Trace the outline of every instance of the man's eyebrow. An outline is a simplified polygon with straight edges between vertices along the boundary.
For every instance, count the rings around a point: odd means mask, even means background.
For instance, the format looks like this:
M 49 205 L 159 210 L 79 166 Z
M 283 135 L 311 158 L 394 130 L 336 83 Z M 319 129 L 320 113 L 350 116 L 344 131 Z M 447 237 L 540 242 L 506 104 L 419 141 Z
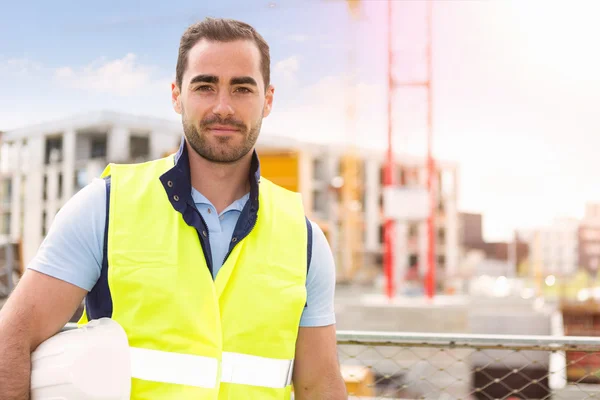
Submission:
M 202 74 L 196 76 L 191 79 L 190 84 L 199 83 L 207 83 L 216 84 L 219 82 L 219 78 L 217 76 L 213 75 L 208 75 Z
M 258 85 L 255 79 L 249 76 L 244 76 L 242 77 L 235 77 L 231 78 L 230 83 L 231 85 L 248 84 L 255 86 L 259 86 Z

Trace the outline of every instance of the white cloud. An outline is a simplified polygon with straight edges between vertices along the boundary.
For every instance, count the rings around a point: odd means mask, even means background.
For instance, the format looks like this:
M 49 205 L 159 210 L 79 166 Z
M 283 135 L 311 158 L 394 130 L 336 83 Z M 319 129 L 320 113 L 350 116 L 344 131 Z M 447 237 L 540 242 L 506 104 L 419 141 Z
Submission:
M 317 82 L 293 93 L 294 97 L 293 101 L 288 99 L 281 100 L 276 96 L 273 113 L 264 122 L 264 131 L 271 133 L 280 134 L 314 142 L 330 142 L 347 143 L 351 141 L 358 145 L 374 145 L 381 136 L 382 142 L 385 135 L 385 122 L 384 115 L 385 107 L 379 86 L 362 83 L 356 83 L 356 91 L 352 90 L 345 76 L 327 76 Z M 356 106 L 354 130 L 349 121 L 348 106 L 353 98 Z
M 0 60 L 0 72 L 4 75 L 26 75 L 31 73 L 40 71 L 43 68 L 40 64 L 34 61 L 27 58 L 12 58 L 5 60 Z
M 140 91 L 144 92 L 158 86 L 168 87 L 170 79 L 157 77 L 156 68 L 139 63 L 135 54 L 129 53 L 124 58 L 112 60 L 100 59 L 82 68 L 77 69 L 67 66 L 56 69 L 54 75 L 57 80 L 68 87 L 78 89 L 127 97 L 139 95 Z
M 291 35 L 287 36 L 287 39 L 294 42 L 302 43 L 307 41 L 311 38 L 307 35 L 297 34 L 293 35 Z
M 274 65 L 273 71 L 276 78 L 282 80 L 286 83 L 291 84 L 296 83 L 297 74 L 299 69 L 300 59 L 299 55 L 295 55 L 278 62 Z
M 178 118 L 171 108 L 170 89 L 171 78 L 157 67 L 141 63 L 133 53 L 120 58 L 111 60 L 105 58 L 97 60 L 82 67 L 64 65 L 59 68 L 51 68 L 27 59 L 0 60 L 0 87 L 19 89 L 10 97 L 0 97 L 0 130 L 7 130 L 81 113 L 100 110 L 110 110 L 157 117 Z
M 74 74 L 74 72 L 72 68 L 68 67 L 60 67 L 62 68 L 58 68 L 55 72 L 55 76 L 60 79 L 64 79 L 71 78 Z

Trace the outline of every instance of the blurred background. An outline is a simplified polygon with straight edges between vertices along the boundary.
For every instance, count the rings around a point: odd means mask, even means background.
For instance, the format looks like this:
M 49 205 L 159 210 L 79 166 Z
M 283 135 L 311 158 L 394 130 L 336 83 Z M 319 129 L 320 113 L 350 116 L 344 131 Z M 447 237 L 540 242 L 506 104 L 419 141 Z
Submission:
M 0 17 L 0 240 L 3 272 L 0 289 L 7 295 L 42 241 L 57 211 L 71 196 L 101 173 L 107 162 L 144 161 L 175 151 L 182 133 L 181 123 L 171 107 L 170 94 L 180 36 L 188 25 L 207 16 L 237 18 L 254 25 L 271 46 L 272 81 L 276 88 L 273 113 L 264 121 L 258 147 L 263 174 L 280 185 L 302 193 L 308 216 L 322 227 L 333 250 L 337 268 L 336 309 L 339 329 L 413 332 L 600 335 L 600 276 L 600 183 L 596 182 L 600 161 L 600 53 L 598 49 L 600 3 L 593 1 L 460 1 L 312 0 L 191 2 L 184 0 L 174 3 L 160 1 L 48 2 L 3 2 Z

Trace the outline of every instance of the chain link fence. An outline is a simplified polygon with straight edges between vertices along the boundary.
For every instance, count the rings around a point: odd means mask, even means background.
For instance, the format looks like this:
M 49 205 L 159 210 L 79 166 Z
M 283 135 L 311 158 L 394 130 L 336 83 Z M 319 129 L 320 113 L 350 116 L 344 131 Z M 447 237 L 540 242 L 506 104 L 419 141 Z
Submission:
M 600 338 L 578 337 L 429 334 L 397 333 L 378 333 L 339 331 L 338 336 L 339 356 L 350 399 L 454 399 L 477 400 L 500 399 L 504 400 L 525 399 L 600 399 Z

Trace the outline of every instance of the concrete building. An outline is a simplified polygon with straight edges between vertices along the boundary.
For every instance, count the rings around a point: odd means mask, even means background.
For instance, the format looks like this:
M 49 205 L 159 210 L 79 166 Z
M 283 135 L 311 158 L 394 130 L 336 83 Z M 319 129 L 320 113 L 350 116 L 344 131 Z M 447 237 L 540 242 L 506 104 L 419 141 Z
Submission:
M 460 234 L 460 241 L 462 246 L 480 245 L 480 244 L 484 243 L 483 232 L 483 217 L 481 214 L 461 212 L 459 216 L 460 222 L 460 226 L 459 230 Z
M 97 112 L 47 124 L 26 127 L 5 133 L 2 144 L 0 199 L 0 240 L 7 242 L 22 242 L 22 263 L 27 264 L 39 247 L 55 214 L 70 197 L 99 174 L 108 162 L 133 162 L 156 158 L 177 149 L 182 132 L 181 123 L 109 112 Z M 381 275 L 383 248 L 383 181 L 384 151 L 368 150 L 354 151 L 337 145 L 317 145 L 263 132 L 259 140 L 258 147 L 263 175 L 281 185 L 301 193 L 308 216 L 322 226 L 330 242 L 338 267 L 338 277 L 351 280 L 365 270 L 365 265 L 372 266 L 375 275 Z M 438 161 L 436 179 L 438 198 L 435 215 L 437 276 L 438 283 L 457 273 L 459 252 L 457 197 L 458 175 L 457 165 Z M 397 232 L 404 233 L 396 243 L 396 275 L 401 282 L 410 268 L 421 276 L 425 276 L 427 243 L 425 222 L 399 222 Z M 397 155 L 396 178 L 401 187 L 426 187 L 426 159 Z
M 172 149 L 178 140 L 182 125 L 163 120 L 106 112 L 97 112 L 50 123 L 31 126 L 7 132 L 2 137 L 0 176 L 1 181 L 0 228 L 2 242 L 22 243 L 22 261 L 26 265 L 36 253 L 56 213 L 66 201 L 94 177 L 98 177 L 108 162 L 138 161 L 160 156 L 164 151 Z
M 551 225 L 527 232 L 521 232 L 521 236 L 528 239 L 530 250 L 530 275 L 537 274 L 544 276 L 548 275 L 567 276 L 574 274 L 577 270 L 579 265 L 579 229 L 580 221 L 573 218 L 556 218 Z
M 600 204 L 587 204 L 585 215 L 581 222 L 578 233 L 579 247 L 579 266 L 584 269 L 593 273 L 597 273 L 600 268 Z
M 529 257 L 529 244 L 521 238 L 515 233 L 513 240 L 506 242 L 486 242 L 483 237 L 483 217 L 481 214 L 469 213 L 460 213 L 459 216 L 460 225 L 459 230 L 460 239 L 461 259 L 464 265 L 461 271 L 465 278 L 485 275 L 515 277 L 518 273 L 518 266 Z
M 310 217 L 323 222 L 338 265 L 338 276 L 345 280 L 354 280 L 362 271 L 369 275 L 369 266 L 377 276 L 381 276 L 384 245 L 383 231 L 384 217 L 384 194 L 383 182 L 385 159 L 384 151 L 363 149 L 358 153 L 343 147 L 304 145 L 302 149 L 306 169 L 300 190 L 304 195 Z M 438 161 L 435 177 L 438 198 L 435 218 L 436 252 L 436 279 L 441 286 L 448 277 L 456 276 L 459 261 L 458 212 L 457 208 L 458 168 L 455 163 Z M 407 276 L 422 277 L 426 275 L 427 235 L 426 221 L 396 221 L 396 284 L 402 287 Z M 396 184 L 403 188 L 425 188 L 427 180 L 427 171 L 425 158 L 396 155 Z

